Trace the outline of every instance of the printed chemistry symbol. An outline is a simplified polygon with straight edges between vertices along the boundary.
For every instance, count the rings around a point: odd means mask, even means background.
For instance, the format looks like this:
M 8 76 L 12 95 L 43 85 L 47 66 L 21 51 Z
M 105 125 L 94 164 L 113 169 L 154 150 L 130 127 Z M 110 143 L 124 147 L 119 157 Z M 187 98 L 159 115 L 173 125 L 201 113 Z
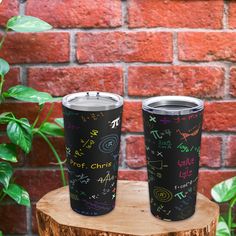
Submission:
M 82 173 L 81 175 L 76 175 L 76 178 L 79 178 L 77 180 L 81 183 L 83 183 L 87 184 L 90 180 L 90 178 Z
M 70 184 L 73 188 L 74 187 L 76 183 L 80 182 L 82 184 L 88 184 L 90 182 L 90 178 L 82 173 L 81 175 L 75 175 L 75 177 L 70 179 Z
M 83 149 L 78 149 L 80 150 L 76 150 L 74 154 L 74 157 L 80 157 L 84 155 L 83 151 L 81 150 Z
M 92 147 L 95 143 L 93 140 L 89 140 L 89 139 L 85 141 L 86 140 L 81 139 L 81 143 L 83 144 L 83 148 L 86 147 L 84 148 L 91 149 Z
M 120 117 L 117 118 L 111 122 L 110 123 L 111 128 L 114 129 L 114 128 L 119 126 L 120 121 Z
M 179 198 L 177 199 L 182 199 L 186 197 L 186 196 L 183 192 L 179 192 L 174 195 L 174 196 Z
M 162 138 L 161 134 L 160 136 L 157 130 L 154 130 L 150 132 L 154 137 L 156 139 L 162 139 Z
M 157 211 L 159 212 L 165 207 L 163 205 L 159 205 L 157 208 Z
M 98 130 L 93 129 L 90 133 L 91 136 L 89 137 L 97 136 L 98 134 Z
M 160 212 L 158 213 L 162 212 L 166 214 L 167 215 L 169 215 L 171 212 L 171 210 L 167 210 L 163 208 L 165 207 L 163 205 L 159 205 L 157 208 L 157 212 Z
M 80 196 L 87 196 L 85 192 L 81 191 L 80 194 Z
M 158 178 L 162 178 L 162 174 L 158 172 L 154 171 L 150 168 L 149 167 L 148 172 L 150 175 L 148 182 L 149 181 L 150 182 L 155 181 L 154 175 L 155 176 Z
M 166 124 L 171 123 L 171 120 L 167 119 L 168 118 L 164 118 L 159 121 L 163 124 Z
M 157 150 L 157 158 L 159 156 L 163 157 L 163 156 L 162 152 L 158 152 Z
M 153 193 L 156 199 L 161 202 L 168 202 L 172 200 L 173 198 L 173 196 L 172 191 L 171 193 L 168 189 L 161 187 L 156 187 L 155 189 L 154 187 Z
M 198 127 L 194 130 L 189 132 L 181 132 L 179 129 L 175 131 L 177 132 L 182 136 L 181 140 L 184 139 L 187 143 L 187 138 L 191 136 L 196 136 L 200 130 L 200 126 Z
M 170 129 L 168 129 L 161 131 L 157 130 L 153 130 L 149 133 L 156 139 L 162 139 L 164 135 L 165 136 L 169 136 L 170 138 L 171 134 L 171 133 Z
M 118 159 L 119 155 L 120 154 L 111 155 L 113 156 L 113 159 L 114 161 Z
M 102 138 L 99 144 L 99 150 L 104 153 L 111 153 L 115 151 L 119 143 L 119 139 L 118 135 L 114 134 L 109 134 L 111 135 L 108 135 Z
M 68 147 L 66 147 L 66 156 L 71 155 L 71 149 Z
M 105 195 L 109 193 L 110 191 L 110 189 L 108 189 L 104 188 L 102 192 L 102 195 Z
M 149 121 L 155 123 L 156 123 L 156 117 L 150 116 L 149 117 Z
M 95 194 L 90 197 L 88 198 L 91 199 L 97 199 L 99 196 L 99 194 L 95 195 L 97 194 Z
M 163 162 L 163 160 L 158 160 L 156 161 L 148 161 L 148 165 L 154 170 L 162 170 L 164 168 L 168 167 L 168 165 L 165 165 Z
M 104 177 L 100 177 L 97 181 L 101 183 L 102 184 L 104 184 L 104 189 L 106 187 L 107 183 L 112 181 L 116 178 L 115 177 L 114 175 L 110 175 L 110 173 L 108 170 L 107 173 Z

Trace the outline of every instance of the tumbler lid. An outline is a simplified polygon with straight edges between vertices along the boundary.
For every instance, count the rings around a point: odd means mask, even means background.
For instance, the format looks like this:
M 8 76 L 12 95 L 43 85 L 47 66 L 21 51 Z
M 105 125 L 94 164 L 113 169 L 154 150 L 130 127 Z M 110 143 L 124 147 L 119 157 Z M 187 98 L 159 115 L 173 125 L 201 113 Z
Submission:
M 197 112 L 203 110 L 204 106 L 204 102 L 201 100 L 196 98 L 185 96 L 159 96 L 150 98 L 144 100 L 142 105 L 143 109 L 143 110 L 162 115 L 185 115 Z
M 70 109 L 82 111 L 100 111 L 111 110 L 122 106 L 123 104 L 123 98 L 120 96 L 116 94 L 104 92 L 90 91 L 86 92 L 82 92 L 70 94 L 65 96 L 62 100 L 62 104 L 66 107 Z

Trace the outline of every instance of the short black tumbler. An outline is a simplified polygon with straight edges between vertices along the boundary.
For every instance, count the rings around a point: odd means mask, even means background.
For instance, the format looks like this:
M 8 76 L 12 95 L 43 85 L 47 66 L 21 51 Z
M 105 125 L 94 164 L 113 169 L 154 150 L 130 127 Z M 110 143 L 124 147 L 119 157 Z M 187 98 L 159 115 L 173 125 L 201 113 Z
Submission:
M 174 221 L 183 220 L 193 215 L 195 211 L 197 188 L 200 150 L 203 113 L 204 106 L 203 101 L 196 98 L 181 96 L 161 96 L 147 99 L 143 101 L 143 115 L 146 153 L 148 176 L 150 204 L 151 211 L 154 216 L 163 220 Z
M 63 110 L 65 134 L 66 152 L 69 181 L 70 197 L 71 208 L 75 211 L 81 214 L 91 216 L 103 215 L 111 211 L 115 206 L 117 179 L 121 129 L 121 124 L 123 104 L 123 98 L 118 95 L 110 93 L 91 91 L 93 92 L 84 92 L 67 95 L 63 99 Z

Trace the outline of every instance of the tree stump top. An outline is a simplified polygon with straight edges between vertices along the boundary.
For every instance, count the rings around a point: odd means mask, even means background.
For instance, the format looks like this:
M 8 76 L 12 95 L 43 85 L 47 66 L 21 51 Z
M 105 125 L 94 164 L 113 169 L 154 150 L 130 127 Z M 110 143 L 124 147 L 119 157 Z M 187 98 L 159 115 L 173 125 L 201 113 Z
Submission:
M 216 226 L 219 213 L 219 209 L 218 205 L 212 202 L 202 195 L 198 193 L 197 199 L 196 212 L 191 218 L 182 221 L 172 222 L 168 222 L 157 219 L 151 213 L 149 207 L 148 187 L 147 182 L 135 181 L 118 181 L 116 206 L 114 210 L 106 215 L 93 217 L 80 215 L 76 213 L 70 208 L 68 187 L 59 188 L 45 195 L 36 205 L 37 211 L 37 218 L 40 235 L 104 235 L 101 233 L 109 233 L 109 235 L 143 235 L 162 236 L 171 234 L 172 235 L 215 235 Z

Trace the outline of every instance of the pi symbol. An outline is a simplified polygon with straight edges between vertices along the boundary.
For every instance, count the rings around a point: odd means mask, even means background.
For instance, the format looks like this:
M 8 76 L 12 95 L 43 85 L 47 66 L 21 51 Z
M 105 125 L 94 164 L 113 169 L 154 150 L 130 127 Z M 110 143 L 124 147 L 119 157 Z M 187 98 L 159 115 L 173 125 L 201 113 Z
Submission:
M 114 119 L 111 123 L 110 121 L 111 124 L 110 125 L 113 130 L 114 128 L 119 126 L 120 118 L 119 116 L 118 118 Z

